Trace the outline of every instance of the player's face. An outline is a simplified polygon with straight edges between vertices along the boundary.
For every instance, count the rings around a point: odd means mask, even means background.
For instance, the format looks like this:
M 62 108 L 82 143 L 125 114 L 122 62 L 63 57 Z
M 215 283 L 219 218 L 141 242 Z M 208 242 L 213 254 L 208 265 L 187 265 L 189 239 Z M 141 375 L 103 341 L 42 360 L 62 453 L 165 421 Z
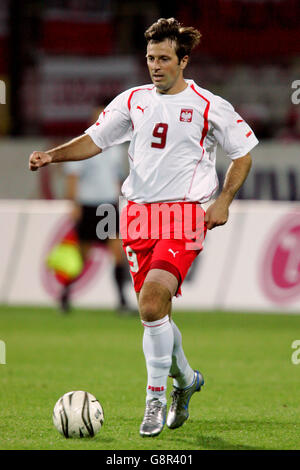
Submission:
M 187 64 L 188 56 L 185 56 L 179 63 L 177 55 L 175 51 L 175 42 L 168 39 L 158 43 L 149 42 L 147 48 L 147 63 L 151 79 L 156 87 L 158 92 L 166 94 L 173 94 L 178 93 L 186 87 L 186 83 L 183 78 L 183 71 Z

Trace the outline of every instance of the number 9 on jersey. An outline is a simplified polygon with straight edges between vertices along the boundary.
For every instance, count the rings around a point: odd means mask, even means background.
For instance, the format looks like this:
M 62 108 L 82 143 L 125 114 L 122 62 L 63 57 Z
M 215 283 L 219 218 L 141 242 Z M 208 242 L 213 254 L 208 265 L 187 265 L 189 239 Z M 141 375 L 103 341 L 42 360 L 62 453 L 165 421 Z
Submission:
M 127 258 L 129 263 L 130 271 L 135 273 L 138 272 L 139 268 L 137 257 L 136 253 L 129 247 L 131 246 L 127 246 L 126 248 L 126 252 Z

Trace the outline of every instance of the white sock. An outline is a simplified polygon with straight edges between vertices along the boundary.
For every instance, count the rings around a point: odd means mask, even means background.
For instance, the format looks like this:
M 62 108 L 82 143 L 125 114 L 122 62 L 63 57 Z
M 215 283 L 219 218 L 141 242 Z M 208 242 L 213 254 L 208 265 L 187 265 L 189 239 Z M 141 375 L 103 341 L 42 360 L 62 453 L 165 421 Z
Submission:
M 169 375 L 173 378 L 173 382 L 174 386 L 181 389 L 189 386 L 193 383 L 194 377 L 194 371 L 190 366 L 185 356 L 182 346 L 182 336 L 179 329 L 176 325 L 172 319 L 170 323 L 171 323 L 174 337 L 174 345 L 172 355 L 172 363 Z
M 146 401 L 157 397 L 164 405 L 167 402 L 166 397 L 167 381 L 172 361 L 172 353 L 174 340 L 173 335 L 173 330 L 169 320 L 169 316 L 167 315 L 163 318 L 153 322 L 148 322 L 142 321 L 144 326 L 143 347 L 146 363 L 148 376 L 147 383 L 147 394 Z

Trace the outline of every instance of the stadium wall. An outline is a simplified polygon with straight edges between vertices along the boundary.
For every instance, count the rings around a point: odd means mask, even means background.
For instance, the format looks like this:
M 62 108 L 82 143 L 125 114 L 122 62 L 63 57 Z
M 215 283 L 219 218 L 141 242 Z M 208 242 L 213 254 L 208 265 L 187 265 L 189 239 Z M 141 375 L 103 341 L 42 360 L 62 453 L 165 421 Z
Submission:
M 233 201 L 230 212 L 230 221 L 225 225 L 208 232 L 204 249 L 192 267 L 183 286 L 183 297 L 174 300 L 174 309 L 241 311 L 291 313 L 300 313 L 300 202 Z M 0 249 L 0 303 L 12 305 L 36 305 L 55 306 L 60 287 L 59 281 L 46 267 L 46 259 L 53 246 L 60 241 L 70 228 L 70 205 L 69 201 L 15 200 L 4 200 L 0 201 L 1 242 Z M 113 281 L 113 264 L 108 252 L 101 246 L 94 249 L 92 262 L 83 276 L 75 282 L 73 301 L 74 306 L 100 308 L 114 308 L 117 297 Z M 129 276 L 127 286 L 127 293 L 130 303 L 135 306 L 135 296 Z
M 40 138 L 20 138 L 16 139 L 8 138 L 3 138 L 0 142 L 1 174 L 6 176 L 1 178 L 0 191 L 0 199 L 52 199 L 62 198 L 64 194 L 64 177 L 62 165 L 54 165 L 46 167 L 35 173 L 29 173 L 28 168 L 28 156 L 35 149 L 46 150 L 65 141 L 61 138 L 52 139 Z M 299 154 L 299 143 L 295 142 L 285 143 L 271 140 L 261 142 L 251 153 L 253 157 L 253 167 L 238 197 L 244 199 L 296 200 L 300 202 L 300 177 Z M 221 181 L 230 162 L 219 150 L 217 161 L 217 169 Z M 127 163 L 124 162 L 124 169 Z

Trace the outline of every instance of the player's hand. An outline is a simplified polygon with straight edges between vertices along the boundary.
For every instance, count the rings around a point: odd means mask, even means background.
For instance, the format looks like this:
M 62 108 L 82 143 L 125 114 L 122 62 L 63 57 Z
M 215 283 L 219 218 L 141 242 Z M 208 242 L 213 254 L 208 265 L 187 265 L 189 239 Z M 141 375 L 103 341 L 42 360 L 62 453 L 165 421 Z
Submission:
M 225 202 L 217 199 L 216 201 L 209 206 L 206 212 L 204 221 L 205 221 L 208 230 L 210 230 L 214 228 L 215 227 L 223 225 L 227 222 L 229 215 L 229 207 L 228 203 Z
M 39 151 L 35 151 L 30 155 L 29 160 L 29 169 L 32 171 L 36 171 L 41 167 L 45 166 L 52 162 L 52 157 L 48 154 L 44 152 Z

